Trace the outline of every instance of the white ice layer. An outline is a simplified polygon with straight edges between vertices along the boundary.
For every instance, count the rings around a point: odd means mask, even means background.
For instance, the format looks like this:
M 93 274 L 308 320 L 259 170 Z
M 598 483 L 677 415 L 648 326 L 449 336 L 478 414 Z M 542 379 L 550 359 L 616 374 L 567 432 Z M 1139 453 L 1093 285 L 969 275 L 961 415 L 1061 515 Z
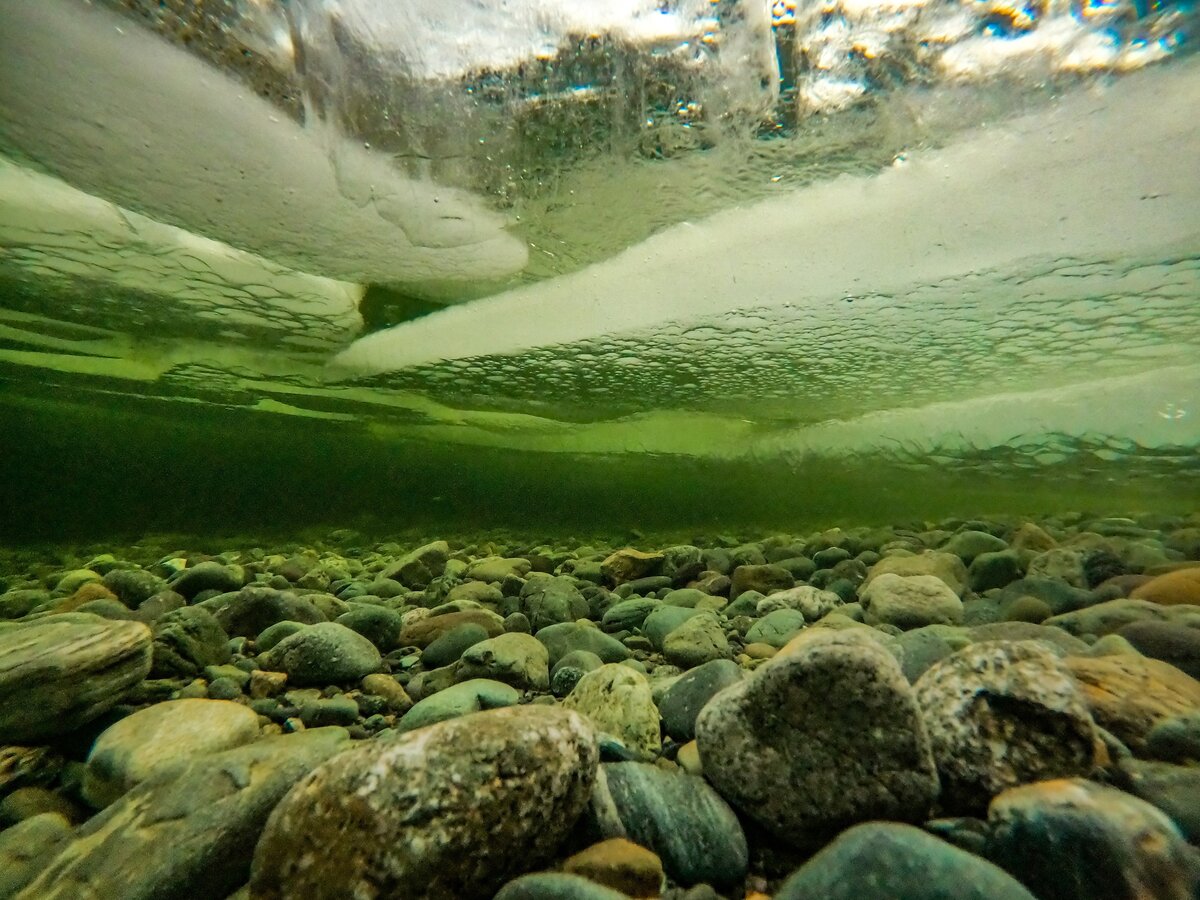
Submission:
M 1200 144 L 1200 61 L 1181 62 L 1066 98 L 1052 108 L 999 127 L 986 128 L 939 152 L 919 153 L 877 177 L 843 177 L 694 223 L 678 225 L 612 258 L 578 272 L 432 315 L 361 339 L 337 357 L 332 368 L 339 375 L 369 375 L 444 361 L 570 344 L 598 336 L 650 333 L 668 323 L 716 321 L 731 309 L 798 307 L 817 321 L 853 321 L 858 312 L 847 298 L 902 296 L 965 276 L 994 278 L 985 294 L 1002 330 L 1006 301 L 1023 296 L 1022 272 L 1062 269 L 1064 263 L 1188 258 L 1200 251 L 1200 183 L 1192 150 Z M 942 311 L 932 303 L 910 313 L 936 332 Z M 1111 284 L 1090 284 L 1092 296 L 1126 293 L 1116 276 Z
M 73 186 L 154 218 L 265 256 L 297 269 L 351 281 L 401 282 L 499 277 L 524 267 L 526 245 L 504 230 L 507 222 L 466 192 L 403 176 L 383 157 L 351 144 L 327 153 L 330 138 L 306 131 L 264 100 L 205 63 L 103 8 L 74 0 L 6 0 L 0 4 L 0 151 L 30 158 Z M 356 172 L 355 199 L 342 195 L 334 160 Z

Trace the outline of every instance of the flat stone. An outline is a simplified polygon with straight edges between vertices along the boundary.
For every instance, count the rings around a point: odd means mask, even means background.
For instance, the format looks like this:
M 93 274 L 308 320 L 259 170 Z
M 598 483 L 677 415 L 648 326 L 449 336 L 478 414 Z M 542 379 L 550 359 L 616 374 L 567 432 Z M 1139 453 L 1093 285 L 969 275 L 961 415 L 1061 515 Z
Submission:
M 490 679 L 510 685 L 520 690 L 545 691 L 549 689 L 549 656 L 546 647 L 532 635 L 515 633 L 501 635 L 475 644 L 466 650 L 462 655 L 457 677 L 465 679 L 478 678 Z
M 1064 662 L 1041 643 L 996 641 L 973 644 L 934 664 L 916 683 L 915 690 L 942 784 L 941 804 L 949 813 L 981 813 L 993 796 L 1007 788 L 1044 779 L 1088 774 L 1092 770 L 1097 735 L 1085 698 Z
M 1060 628 L 1075 636 L 1089 635 L 1102 636 L 1113 633 L 1134 622 L 1147 621 L 1170 621 L 1177 613 L 1191 611 L 1200 614 L 1200 607 L 1165 607 L 1145 600 L 1129 599 L 1116 599 L 1047 619 L 1043 625 Z
M 423 698 L 402 716 L 396 726 L 398 731 L 407 732 L 476 712 L 514 706 L 520 701 L 520 693 L 511 686 L 487 679 L 474 679 L 453 685 Z
M 1147 736 L 1155 725 L 1174 716 L 1200 710 L 1200 682 L 1167 663 L 1138 656 L 1119 655 L 1093 658 L 1069 657 L 1065 660 L 1075 677 L 1080 683 L 1096 723 L 1111 732 L 1137 753 L 1145 747 Z
M 1193 900 L 1200 891 L 1200 864 L 1196 849 L 1188 845 L 1173 822 L 1164 813 L 1132 795 L 1082 779 L 1053 780 L 1014 788 L 995 798 L 987 815 L 990 828 L 985 855 L 1020 879 L 1035 896 L 1060 900 L 1142 900 Z
M 581 716 L 542 705 L 488 711 L 448 721 L 392 739 L 366 742 L 324 764 L 294 788 L 273 812 L 255 851 L 250 894 L 257 900 L 303 897 L 313 900 L 337 900 L 357 896 L 400 896 L 433 900 L 484 900 L 517 874 L 550 861 L 587 802 L 598 760 L 594 733 Z
M 1081 655 L 1089 652 L 1089 645 L 1061 629 L 1028 622 L 1001 622 L 971 627 L 966 633 L 970 639 L 976 642 L 1000 640 L 1005 641 L 1039 641 L 1055 648 L 1058 655 Z
M 609 608 L 604 614 L 601 621 L 602 630 L 609 633 L 641 627 L 646 617 L 661 605 L 659 600 L 638 597 L 622 601 Z
M 134 900 L 223 900 L 249 880 L 251 856 L 269 814 L 292 786 L 317 765 L 351 745 L 344 729 L 310 730 L 293 735 L 269 737 L 242 747 L 198 758 L 181 771 L 167 770 L 143 782 L 78 830 L 77 839 L 58 855 L 20 896 L 25 900 L 77 900 L 88 897 Z
M 495 556 L 489 556 L 473 562 L 466 570 L 466 577 L 473 580 L 484 582 L 501 582 L 510 577 L 523 578 L 531 571 L 531 563 L 526 558 L 507 558 Z
M 667 875 L 674 881 L 685 886 L 701 883 L 729 886 L 741 883 L 745 879 L 748 863 L 748 847 L 738 819 L 732 810 L 704 780 L 681 772 L 669 772 L 649 763 L 620 762 L 603 764 L 592 794 L 588 815 L 593 827 L 606 837 L 627 837 L 657 854 Z
M 98 809 L 113 803 L 135 786 L 157 773 L 169 769 L 181 769 L 197 757 L 234 748 L 259 739 L 258 716 L 246 706 L 222 700 L 183 699 L 155 704 L 123 718 L 102 732 L 93 745 L 88 757 L 82 792 L 84 799 Z
M 325 686 L 336 683 L 357 682 L 367 675 L 380 670 L 382 658 L 377 648 L 363 636 L 342 625 L 332 622 L 323 622 L 309 626 L 285 639 L 259 658 L 263 669 L 286 672 L 291 684 L 298 686 Z
M 870 584 L 859 593 L 865 612 L 865 623 L 871 625 L 888 624 L 906 630 L 934 624 L 957 625 L 963 621 L 963 605 L 957 594 L 939 577 L 932 575 L 901 576 L 891 573 L 883 573 L 872 579 Z
M 748 643 L 764 643 L 778 649 L 783 647 L 797 635 L 805 626 L 806 617 L 799 609 L 784 608 L 768 613 L 758 620 L 746 633 L 745 638 Z
M 901 824 L 872 822 L 851 827 L 789 877 L 774 896 L 774 900 L 871 900 L 887 898 L 907 900 L 1037 900 L 1018 881 L 995 865 L 911 826 Z
M 874 818 L 921 821 L 928 815 L 939 786 L 928 739 L 911 689 L 895 658 L 857 626 L 843 630 L 821 627 L 807 630 L 745 680 L 720 692 L 703 708 L 695 726 L 705 776 L 723 796 L 760 825 L 791 844 L 820 842 L 852 823 Z
M 0 733 L 6 743 L 32 743 L 71 731 L 93 720 L 119 702 L 123 694 L 149 674 L 152 660 L 151 631 L 143 623 L 128 621 L 110 621 L 83 614 L 53 616 L 0 630 Z
M 482 626 L 473 622 L 467 622 L 445 632 L 425 647 L 421 654 L 422 664 L 428 669 L 438 668 L 450 665 L 458 661 L 467 649 L 481 642 L 489 639 L 489 632 Z
M 368 639 L 382 653 L 386 654 L 400 647 L 399 637 L 403 628 L 401 617 L 399 613 L 387 607 L 357 603 L 351 605 L 351 610 L 335 618 L 336 622 L 355 631 Z
M 721 690 L 739 682 L 745 677 L 744 671 L 735 663 L 729 660 L 721 659 L 708 662 L 687 672 L 666 690 L 658 704 L 667 733 L 678 740 L 689 741 L 694 740 L 696 719 L 704 705 Z
M 600 668 L 585 674 L 563 702 L 563 708 L 577 712 L 586 717 L 598 731 L 612 735 L 627 748 L 645 757 L 657 755 L 661 748 L 659 712 L 653 701 L 651 687 L 645 676 L 621 664 L 606 664 Z
M 938 577 L 949 586 L 954 593 L 961 597 L 968 581 L 968 575 L 966 567 L 960 558 L 953 554 L 936 551 L 925 551 L 919 555 L 911 556 L 885 556 L 872 566 L 859 589 L 864 590 L 877 578 L 884 574 L 892 574 L 900 576 L 931 575 Z
M 554 666 L 566 655 L 574 651 L 585 651 L 593 653 L 606 663 L 618 663 L 630 658 L 633 653 L 619 641 L 589 623 L 571 622 L 545 627 L 536 632 L 535 637 L 547 647 L 550 665 Z
M 956 534 L 940 548 L 942 551 L 956 555 L 963 560 L 964 564 L 969 566 L 975 558 L 986 553 L 1000 552 L 1005 550 L 1009 547 L 1004 540 L 984 531 L 966 530 Z

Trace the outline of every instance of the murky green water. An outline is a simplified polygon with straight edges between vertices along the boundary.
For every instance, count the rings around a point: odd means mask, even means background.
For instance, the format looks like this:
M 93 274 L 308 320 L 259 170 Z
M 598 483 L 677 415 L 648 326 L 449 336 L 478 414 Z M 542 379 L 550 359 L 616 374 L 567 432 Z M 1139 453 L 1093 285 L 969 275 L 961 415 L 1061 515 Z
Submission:
M 797 4 L 668 4 L 657 12 L 611 9 L 608 22 L 582 22 L 550 4 L 491 32 L 451 5 L 386 12 L 371 2 L 346 3 L 338 41 L 314 4 L 155 5 L 19 1 L 0 13 L 0 409 L 4 541 L 156 530 L 286 532 L 319 525 L 659 529 L 881 522 L 955 514 L 1193 510 L 1200 493 L 1200 181 L 1195 174 L 1200 65 L 1185 52 L 1194 14 L 1188 6 L 1047 12 L 1030 20 L 972 8 L 966 24 L 932 5 L 841 7 L 834 17 Z

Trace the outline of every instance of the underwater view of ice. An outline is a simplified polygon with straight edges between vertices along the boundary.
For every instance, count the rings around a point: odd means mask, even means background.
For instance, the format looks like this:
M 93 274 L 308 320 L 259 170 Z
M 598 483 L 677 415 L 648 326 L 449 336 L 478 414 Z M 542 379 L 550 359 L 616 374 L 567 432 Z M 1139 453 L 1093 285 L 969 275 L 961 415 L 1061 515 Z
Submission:
M 431 459 L 471 460 L 463 448 L 528 455 L 535 470 L 549 458 L 739 464 L 816 483 L 879 469 L 1023 479 L 1015 495 L 1081 480 L 1099 494 L 1118 481 L 1139 497 L 1196 498 L 1200 439 L 1200 59 L 1189 52 L 1199 16 L 1193 3 L 971 0 L 602 0 L 474 0 L 219 0 L 10 0 L 0 7 L 0 402 L 11 434 L 34 435 L 49 415 L 118 428 L 121 415 L 191 419 L 209 429 L 274 428 L 370 441 L 420 470 Z

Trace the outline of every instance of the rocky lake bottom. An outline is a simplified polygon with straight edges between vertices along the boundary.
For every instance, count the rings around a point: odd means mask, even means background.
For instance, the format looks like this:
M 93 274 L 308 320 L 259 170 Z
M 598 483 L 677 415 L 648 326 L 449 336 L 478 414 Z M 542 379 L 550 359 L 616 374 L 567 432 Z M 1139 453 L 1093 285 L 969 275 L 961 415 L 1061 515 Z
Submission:
M 598 539 L 426 534 L 381 541 L 342 529 L 271 546 L 152 536 L 128 545 L 0 547 L 0 898 L 252 900 L 351 898 L 774 900 L 1197 900 L 1200 892 L 1200 516 L 1068 514 L 1033 518 L 989 517 L 788 533 Z

